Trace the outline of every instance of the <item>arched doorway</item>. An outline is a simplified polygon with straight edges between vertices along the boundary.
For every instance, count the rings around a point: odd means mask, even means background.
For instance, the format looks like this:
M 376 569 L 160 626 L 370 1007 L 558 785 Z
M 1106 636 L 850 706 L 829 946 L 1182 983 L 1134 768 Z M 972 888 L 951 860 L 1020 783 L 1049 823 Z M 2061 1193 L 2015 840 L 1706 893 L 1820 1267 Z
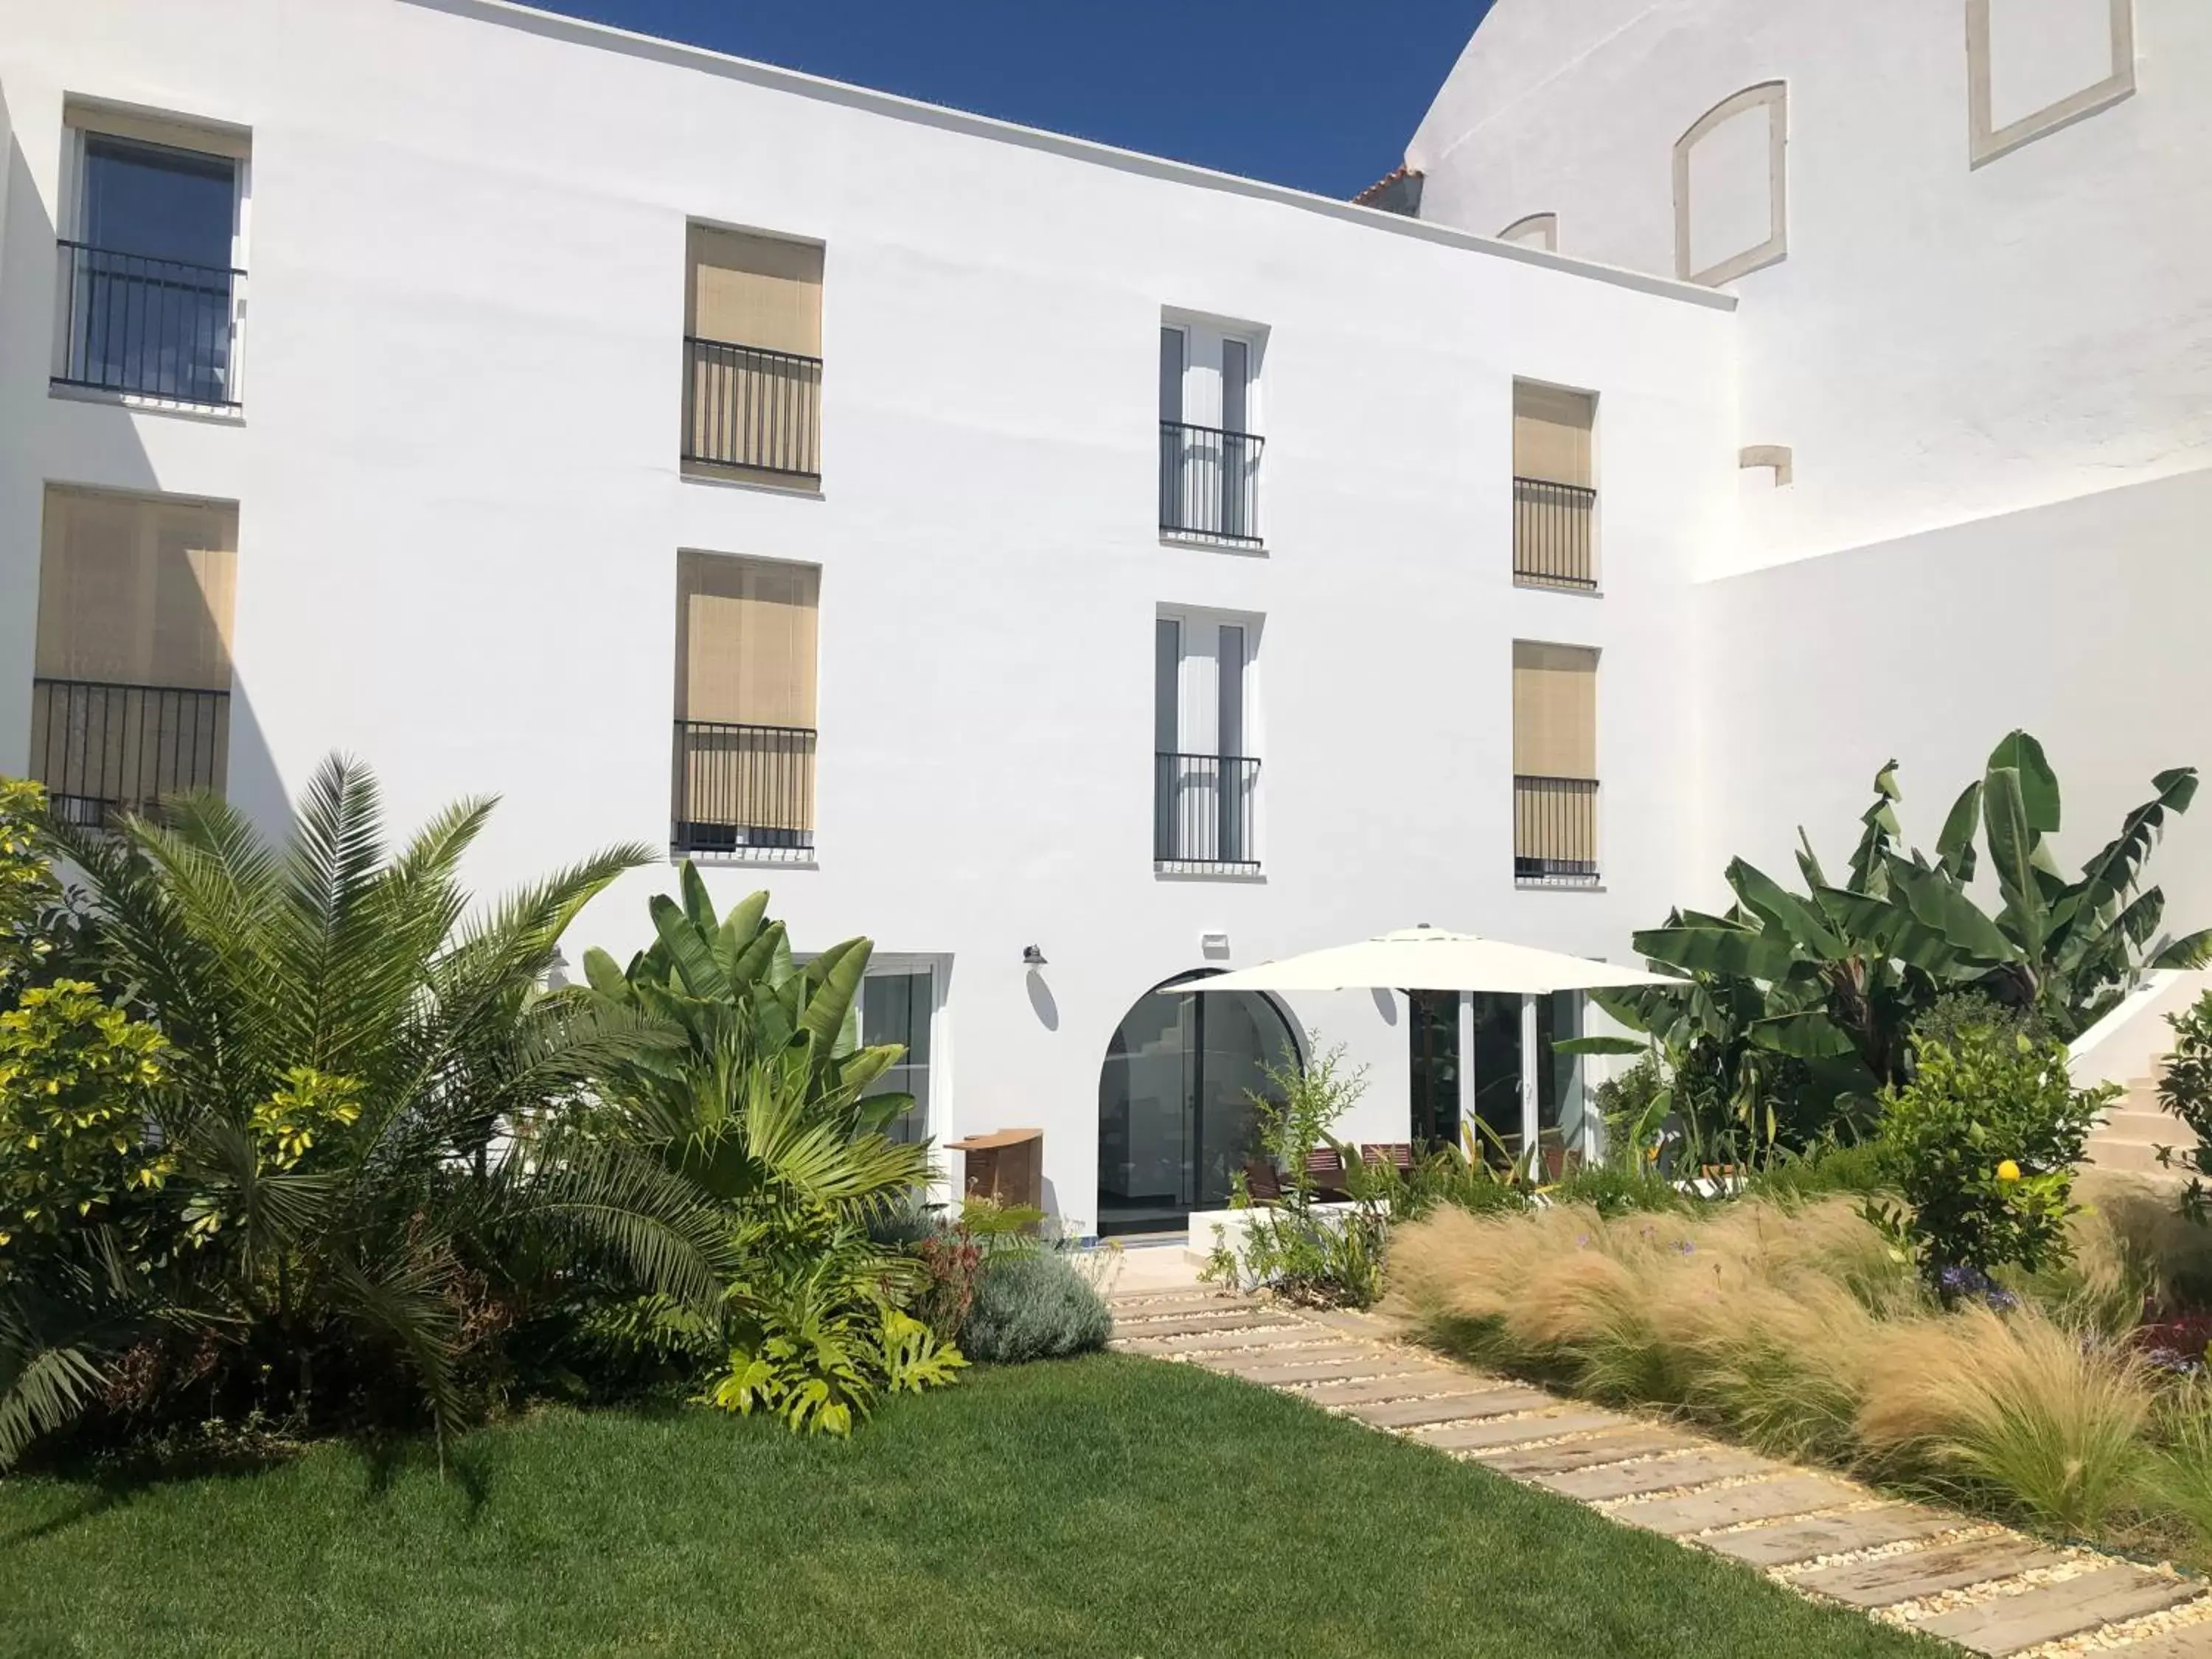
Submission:
M 1099 1095 L 1098 1227 L 1102 1234 L 1181 1231 L 1192 1212 L 1227 1207 L 1232 1177 L 1255 1150 L 1256 1115 L 1249 1096 L 1272 1092 L 1264 1068 L 1302 1065 L 1294 1028 L 1277 1005 L 1262 995 L 1245 993 L 1160 994 L 1158 989 L 1139 998 L 1115 1032 L 1102 1069 Z M 1211 975 L 1206 970 L 1168 981 L 1164 989 Z

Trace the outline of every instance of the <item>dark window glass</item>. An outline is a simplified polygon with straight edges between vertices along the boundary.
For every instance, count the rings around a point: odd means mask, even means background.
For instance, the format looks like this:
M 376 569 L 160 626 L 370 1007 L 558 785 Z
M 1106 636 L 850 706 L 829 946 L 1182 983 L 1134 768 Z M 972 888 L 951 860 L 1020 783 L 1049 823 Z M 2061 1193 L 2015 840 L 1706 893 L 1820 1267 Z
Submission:
M 78 240 L 104 251 L 225 269 L 231 265 L 234 194 L 234 164 L 226 158 L 98 136 L 86 138 L 82 226 Z

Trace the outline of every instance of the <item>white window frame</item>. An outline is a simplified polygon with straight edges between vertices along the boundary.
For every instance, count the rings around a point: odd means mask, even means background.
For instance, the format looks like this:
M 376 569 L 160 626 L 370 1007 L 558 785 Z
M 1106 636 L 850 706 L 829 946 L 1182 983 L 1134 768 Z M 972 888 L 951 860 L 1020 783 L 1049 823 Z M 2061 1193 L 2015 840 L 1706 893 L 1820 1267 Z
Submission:
M 1240 344 L 1245 349 L 1244 420 L 1234 433 L 1259 440 L 1260 449 L 1247 463 L 1257 470 L 1264 455 L 1267 439 L 1263 399 L 1264 363 L 1268 330 L 1256 325 L 1170 309 L 1162 312 L 1160 330 L 1182 336 L 1182 365 L 1176 419 L 1187 427 L 1226 433 L 1224 359 L 1228 343 Z M 1232 536 L 1217 536 L 1200 529 L 1163 529 L 1164 539 L 1261 548 L 1266 541 L 1266 492 L 1255 478 L 1251 494 L 1250 520 L 1244 532 Z
M 1154 623 L 1153 754 L 1158 755 L 1158 728 L 1157 638 L 1159 623 L 1173 622 L 1179 629 L 1176 689 L 1176 753 L 1220 755 L 1219 630 L 1234 627 L 1243 630 L 1240 708 L 1240 757 L 1259 762 L 1246 808 L 1250 816 L 1243 830 L 1251 858 L 1245 864 L 1217 866 L 1213 861 L 1161 860 L 1155 845 L 1155 873 L 1197 874 L 1218 878 L 1256 879 L 1267 868 L 1266 813 L 1263 809 L 1267 787 L 1267 743 L 1261 665 L 1266 620 L 1262 614 L 1165 604 L 1156 608 Z M 1194 651 L 1191 646 L 1194 629 L 1211 633 L 1211 650 Z M 1158 763 L 1155 758 L 1152 775 L 1158 789 Z

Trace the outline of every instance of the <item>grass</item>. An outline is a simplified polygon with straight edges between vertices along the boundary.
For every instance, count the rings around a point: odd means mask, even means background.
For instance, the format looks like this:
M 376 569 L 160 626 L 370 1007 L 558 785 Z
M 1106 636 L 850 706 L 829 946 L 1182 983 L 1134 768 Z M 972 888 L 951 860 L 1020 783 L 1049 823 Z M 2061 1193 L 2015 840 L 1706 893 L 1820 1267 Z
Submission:
M 796 1441 L 773 1425 L 706 1413 L 547 1414 L 477 1436 L 443 1481 L 419 1450 L 392 1462 L 337 1445 L 252 1474 L 109 1484 L 46 1478 L 0 1481 L 0 1654 L 441 1655 L 696 1653 L 777 1656 L 1093 1656 L 1121 1659 L 1274 1655 L 1829 1656 L 1929 1654 L 1931 1644 L 1796 1599 L 1754 1574 L 1259 1389 L 1173 1365 L 1098 1356 L 973 1374 L 956 1389 L 898 1403 L 848 1445 Z

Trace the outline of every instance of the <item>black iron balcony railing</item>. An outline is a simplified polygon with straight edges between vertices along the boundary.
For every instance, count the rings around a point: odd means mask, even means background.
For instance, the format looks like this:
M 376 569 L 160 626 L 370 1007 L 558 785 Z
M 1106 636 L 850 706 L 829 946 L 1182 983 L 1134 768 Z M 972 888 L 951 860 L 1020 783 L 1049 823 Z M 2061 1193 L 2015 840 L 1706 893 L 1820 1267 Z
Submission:
M 1260 761 L 1253 757 L 1158 752 L 1156 756 L 1154 854 L 1157 864 L 1178 866 L 1257 868 L 1256 809 Z
M 1515 871 L 1516 881 L 1553 885 L 1589 885 L 1598 880 L 1597 796 L 1600 785 L 1595 780 L 1517 775 L 1514 781 Z
M 1516 476 L 1514 479 L 1514 573 L 1517 582 L 1595 592 L 1597 586 L 1593 531 L 1596 492 L 1588 488 Z
M 245 283 L 244 270 L 143 256 L 65 240 L 58 243 L 64 327 L 54 383 L 197 404 L 235 407 L 240 403 L 238 350 Z
M 683 461 L 810 478 L 818 477 L 822 359 L 686 336 L 684 343 L 686 389 Z
M 1234 542 L 1255 543 L 1261 540 L 1258 508 L 1259 466 L 1264 440 L 1258 435 L 1163 420 L 1160 423 L 1159 517 L 1162 532 L 1199 535 Z
M 110 829 L 124 813 L 153 814 L 164 797 L 190 790 L 222 788 L 227 769 L 229 693 L 216 690 L 38 678 L 33 680 L 30 773 L 47 791 L 51 810 L 62 821 L 94 829 Z
M 674 725 L 672 848 L 678 853 L 804 854 L 813 848 L 814 775 L 817 733 L 815 729 L 678 720 Z

